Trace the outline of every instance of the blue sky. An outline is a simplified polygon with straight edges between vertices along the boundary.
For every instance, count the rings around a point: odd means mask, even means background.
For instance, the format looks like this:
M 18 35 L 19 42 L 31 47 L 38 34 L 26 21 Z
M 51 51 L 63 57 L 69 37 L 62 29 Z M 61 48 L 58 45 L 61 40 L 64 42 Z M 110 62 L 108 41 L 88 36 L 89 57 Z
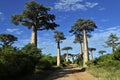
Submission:
M 97 49 L 97 50 L 93 52 L 94 54 L 94 56 L 98 56 L 98 51 L 101 50 L 105 50 L 108 52 L 106 53 L 111 53 L 111 49 L 109 48 L 104 48 L 103 45 L 104 45 L 107 38 L 110 33 L 113 33 L 120 37 L 120 4 L 119 6 L 120 0 L 78 0 L 34 0 L 37 2 L 46 6 L 51 7 L 51 9 L 50 13 L 54 14 L 56 15 L 56 19 L 55 22 L 60 25 L 57 29 L 56 27 L 56 29 L 61 31 L 64 32 L 65 36 L 67 39 L 62 42 L 64 43 L 61 43 L 61 48 L 65 47 L 66 46 L 70 46 L 74 49 L 68 52 L 73 53 L 75 54 L 79 52 L 79 44 L 75 44 L 73 43 L 74 37 L 73 35 L 69 33 L 69 29 L 70 30 L 72 25 L 74 24 L 77 19 L 81 18 L 86 19 L 90 19 L 94 21 L 98 27 L 95 31 L 91 33 L 93 37 L 92 36 L 89 40 L 88 38 L 89 43 L 89 47 L 93 47 Z M 18 40 L 19 41 L 15 42 L 14 46 L 21 47 L 22 47 L 28 43 L 30 42 L 31 32 L 27 27 L 21 25 L 15 26 L 15 25 L 11 23 L 11 15 L 16 14 L 20 14 L 25 8 L 25 3 L 31 1 L 29 0 L 0 0 L 0 34 L 3 33 L 7 33 L 15 35 L 17 38 L 18 36 Z M 49 30 L 49 31 L 44 30 L 46 31 L 38 31 L 38 47 L 41 48 L 42 48 L 43 53 L 47 54 L 50 53 L 53 55 L 57 55 L 56 44 L 53 35 L 53 31 Z M 64 51 L 62 51 L 62 54 L 66 52 Z

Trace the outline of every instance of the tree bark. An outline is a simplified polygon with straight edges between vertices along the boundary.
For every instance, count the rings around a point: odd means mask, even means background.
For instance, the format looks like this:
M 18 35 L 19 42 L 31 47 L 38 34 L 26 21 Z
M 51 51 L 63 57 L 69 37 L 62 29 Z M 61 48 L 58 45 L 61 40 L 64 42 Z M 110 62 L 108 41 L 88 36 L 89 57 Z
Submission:
M 90 59 L 93 60 L 93 54 L 91 50 L 90 53 Z
M 84 53 L 83 57 L 84 55 L 83 60 L 83 67 L 87 67 L 86 63 L 88 60 L 88 43 L 86 34 L 86 30 L 83 30 L 84 43 Z
M 66 58 L 66 62 L 68 62 L 68 51 L 67 49 Z
M 80 43 L 80 55 L 82 55 L 82 43 Z
M 60 42 L 58 42 L 57 45 L 57 53 L 58 51 L 57 58 L 57 66 L 60 66 L 60 53 L 61 55 L 60 50 Z
M 37 48 L 37 30 L 33 25 L 32 30 L 31 40 L 30 43 L 35 45 Z

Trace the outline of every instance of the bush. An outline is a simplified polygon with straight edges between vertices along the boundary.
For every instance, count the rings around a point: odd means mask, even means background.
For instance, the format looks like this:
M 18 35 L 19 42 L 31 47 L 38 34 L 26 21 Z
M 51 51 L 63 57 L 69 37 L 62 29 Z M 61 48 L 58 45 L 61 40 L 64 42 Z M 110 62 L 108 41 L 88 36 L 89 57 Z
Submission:
M 7 47 L 1 48 L 0 59 L 0 80 L 9 79 L 9 80 L 18 79 L 18 77 L 24 76 L 28 74 L 30 74 L 34 72 L 34 64 L 31 59 L 31 57 L 27 54 L 25 54 L 19 51 L 20 50 L 15 50 L 15 48 L 13 47 L 9 47 L 11 46 Z
M 32 54 L 34 53 L 31 53 L 27 52 L 27 51 L 26 47 L 25 49 L 24 47 L 24 51 L 26 51 L 26 52 L 26 53 L 20 50 L 17 49 L 17 48 L 10 46 L 6 46 L 8 47 L 4 47 L 0 48 L 0 80 L 9 80 L 7 79 L 12 80 L 18 80 L 20 77 L 25 76 L 29 74 L 35 73 L 34 72 L 34 70 L 36 65 L 39 60 L 38 59 L 40 58 L 40 54 L 38 53 Z M 32 51 L 36 50 L 34 51 L 36 52 L 37 49 L 35 49 L 35 48 L 31 46 Z M 28 52 L 29 50 L 30 51 L 29 49 Z
M 48 70 L 52 68 L 54 64 L 55 66 L 57 62 L 55 61 L 57 61 L 57 57 L 53 57 L 49 54 L 47 55 L 42 55 L 42 58 L 40 60 L 38 65 L 37 66 L 38 69 Z
M 115 60 L 119 60 L 120 62 L 120 47 L 118 47 L 118 49 L 113 53 L 114 57 Z
M 40 60 L 42 56 L 42 51 L 39 49 L 34 46 L 36 45 L 31 44 L 29 44 L 25 46 L 21 49 L 22 53 L 26 54 L 30 56 L 31 60 L 34 64 L 35 65 L 39 62 L 39 58 Z

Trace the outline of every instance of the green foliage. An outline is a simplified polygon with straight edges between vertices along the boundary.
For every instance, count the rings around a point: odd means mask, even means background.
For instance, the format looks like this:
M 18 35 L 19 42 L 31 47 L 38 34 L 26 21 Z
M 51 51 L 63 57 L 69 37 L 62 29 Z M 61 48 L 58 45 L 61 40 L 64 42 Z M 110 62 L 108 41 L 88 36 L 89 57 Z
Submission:
M 54 31 L 54 37 L 56 42 L 58 43 L 59 42 L 60 44 L 61 41 L 66 39 L 63 33 L 64 32 L 56 31 L 58 30 Z
M 61 49 L 63 50 L 72 50 L 72 47 L 68 46 L 63 48 Z
M 25 54 L 28 54 L 31 58 L 31 59 L 35 65 L 39 62 L 39 60 L 41 57 L 42 53 L 40 49 L 36 48 L 37 47 L 33 44 L 29 44 L 25 46 L 20 50 Z
M 34 1 L 29 1 L 31 2 L 27 2 L 25 5 L 26 9 L 25 7 L 25 10 L 23 10 L 22 14 L 18 15 L 19 14 L 12 15 L 11 19 L 12 23 L 16 24 L 14 25 L 19 25 L 21 23 L 23 25 L 28 27 L 29 29 L 33 27 L 37 30 L 47 30 L 45 29 L 49 30 L 47 29 L 53 29 L 58 26 L 55 22 L 53 22 L 55 19 L 55 15 L 51 14 L 48 14 L 48 11 L 50 11 L 50 8 L 45 6 L 41 4 L 39 4 Z
M 56 63 L 57 59 L 55 56 L 53 57 L 49 54 L 47 55 L 42 55 L 42 58 L 40 60 L 38 66 L 37 64 L 37 69 L 48 70 L 52 68 L 54 64 L 55 66 L 57 62 Z
M 113 53 L 114 57 L 115 60 L 119 60 L 120 62 L 120 47 L 118 47 L 118 49 Z
M 7 34 L 0 34 L 0 42 L 2 42 L 2 44 L 0 45 L 5 46 L 10 46 L 15 42 L 13 41 L 17 41 L 17 37 L 13 36 L 15 35 Z
M 70 32 L 76 35 L 79 35 L 83 33 L 80 31 L 86 30 L 88 32 L 94 31 L 94 28 L 97 28 L 96 24 L 92 21 L 90 20 L 85 20 L 80 18 L 80 20 L 79 18 L 71 28 Z
M 25 54 L 21 52 L 22 51 L 16 49 L 16 48 L 9 46 L 10 47 L 5 47 L 1 48 L 0 53 L 0 79 L 3 80 L 5 79 L 6 80 L 10 79 L 8 80 L 13 80 L 18 78 L 22 76 L 24 76 L 28 74 L 30 74 L 34 72 L 35 66 L 31 58 L 33 57 L 28 55 L 30 54 Z
M 105 41 L 106 45 L 105 47 L 112 47 L 112 48 L 113 53 L 119 44 L 119 41 L 118 43 L 119 39 L 116 35 L 116 34 L 111 33 L 108 38 L 106 42 Z

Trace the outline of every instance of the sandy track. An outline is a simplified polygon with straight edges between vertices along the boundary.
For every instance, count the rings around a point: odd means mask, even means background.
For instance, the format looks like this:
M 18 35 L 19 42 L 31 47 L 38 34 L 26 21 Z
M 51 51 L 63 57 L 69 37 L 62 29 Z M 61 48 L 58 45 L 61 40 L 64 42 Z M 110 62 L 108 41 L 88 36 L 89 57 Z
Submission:
M 86 70 L 85 69 L 81 69 L 77 67 L 75 67 L 72 65 L 69 66 L 63 69 L 57 71 L 49 75 L 47 79 L 44 80 L 95 80 L 97 79 L 88 73 L 84 71 Z

